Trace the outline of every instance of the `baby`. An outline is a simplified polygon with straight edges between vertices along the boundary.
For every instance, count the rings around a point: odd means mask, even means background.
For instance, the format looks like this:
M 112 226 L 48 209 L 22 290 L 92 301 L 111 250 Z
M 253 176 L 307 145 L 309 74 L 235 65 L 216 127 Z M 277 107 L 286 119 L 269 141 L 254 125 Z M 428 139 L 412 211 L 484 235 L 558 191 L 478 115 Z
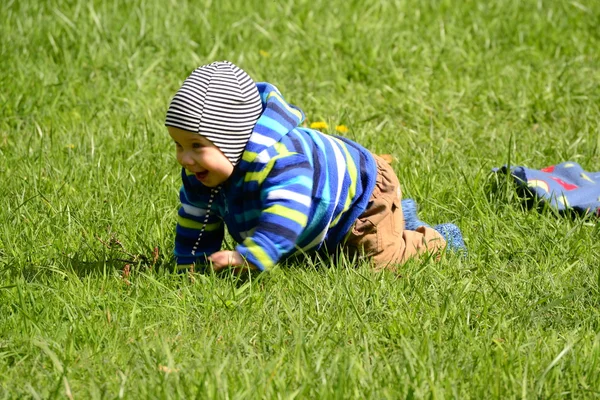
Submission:
M 301 110 L 287 103 L 276 87 L 268 83 L 256 83 L 242 70 L 230 62 L 222 61 L 199 67 L 187 78 L 169 105 L 165 124 L 176 145 L 177 159 L 182 166 L 180 200 L 174 252 L 179 268 L 188 268 L 194 264 L 209 265 L 216 271 L 226 268 L 266 270 L 293 254 L 318 251 L 333 252 L 342 251 L 351 257 L 369 259 L 375 269 L 394 269 L 409 258 L 429 253 L 437 257 L 447 245 L 454 250 L 465 250 L 460 230 L 453 223 L 432 227 L 417 220 L 415 202 L 404 201 L 405 217 L 401 204 L 401 188 L 392 167 L 385 161 L 351 140 L 302 127 L 304 115 Z M 234 251 L 221 250 L 225 227 L 237 244 Z

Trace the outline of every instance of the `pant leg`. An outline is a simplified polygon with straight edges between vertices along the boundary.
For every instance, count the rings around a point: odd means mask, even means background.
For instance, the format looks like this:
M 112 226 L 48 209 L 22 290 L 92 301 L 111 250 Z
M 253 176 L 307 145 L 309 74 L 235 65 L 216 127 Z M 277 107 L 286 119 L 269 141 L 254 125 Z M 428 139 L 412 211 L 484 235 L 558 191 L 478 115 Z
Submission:
M 374 155 L 376 161 L 378 173 L 375 188 L 371 196 L 367 209 L 359 216 L 345 242 L 351 256 L 366 257 L 371 258 L 375 265 L 375 269 L 396 269 L 397 264 L 401 264 L 411 258 L 427 253 L 435 254 L 444 248 L 446 244 L 441 234 L 429 227 L 420 227 L 415 231 L 405 230 L 404 221 L 401 205 L 401 191 L 399 182 L 391 166 L 384 160 L 378 156 Z

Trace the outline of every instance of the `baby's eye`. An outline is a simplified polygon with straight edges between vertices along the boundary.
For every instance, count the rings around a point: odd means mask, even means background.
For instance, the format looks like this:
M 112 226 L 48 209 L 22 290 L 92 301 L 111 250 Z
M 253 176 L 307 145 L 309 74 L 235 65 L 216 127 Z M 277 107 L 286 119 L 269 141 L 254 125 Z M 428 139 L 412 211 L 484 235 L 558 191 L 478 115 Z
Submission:
M 194 149 L 198 149 L 203 147 L 201 143 L 196 143 L 198 142 L 194 143 L 193 142 L 192 146 Z

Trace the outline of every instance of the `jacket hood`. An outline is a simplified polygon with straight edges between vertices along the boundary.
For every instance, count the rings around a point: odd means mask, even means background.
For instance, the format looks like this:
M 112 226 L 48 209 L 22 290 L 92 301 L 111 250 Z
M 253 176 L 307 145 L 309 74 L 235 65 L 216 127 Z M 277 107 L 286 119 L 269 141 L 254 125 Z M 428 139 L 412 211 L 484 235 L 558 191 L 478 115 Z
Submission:
M 274 85 L 264 82 L 260 82 L 256 84 L 263 106 L 263 111 L 256 124 L 244 151 L 239 167 L 243 170 L 247 169 L 250 163 L 263 159 L 268 158 L 268 149 L 277 143 L 289 132 L 297 127 L 303 122 L 305 117 L 303 112 L 298 108 L 286 102 L 282 95 Z

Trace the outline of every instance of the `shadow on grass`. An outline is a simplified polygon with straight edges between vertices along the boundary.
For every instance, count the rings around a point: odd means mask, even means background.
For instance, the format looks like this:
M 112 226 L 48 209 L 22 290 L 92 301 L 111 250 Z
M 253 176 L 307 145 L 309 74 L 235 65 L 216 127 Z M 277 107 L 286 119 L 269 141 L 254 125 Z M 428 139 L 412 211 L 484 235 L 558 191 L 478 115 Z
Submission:
M 140 271 L 168 271 L 170 266 L 174 265 L 171 256 L 158 254 L 157 249 L 155 248 L 147 252 L 136 254 L 108 249 L 96 251 L 82 250 L 69 253 L 62 252 L 51 257 L 45 257 L 33 258 L 24 260 L 15 256 L 5 257 L 0 265 L 0 276 L 4 276 L 10 279 L 20 277 L 28 282 L 44 281 L 52 277 L 62 276 L 65 280 L 74 275 L 80 278 L 91 276 L 113 276 L 118 273 L 126 280 L 130 274 Z

